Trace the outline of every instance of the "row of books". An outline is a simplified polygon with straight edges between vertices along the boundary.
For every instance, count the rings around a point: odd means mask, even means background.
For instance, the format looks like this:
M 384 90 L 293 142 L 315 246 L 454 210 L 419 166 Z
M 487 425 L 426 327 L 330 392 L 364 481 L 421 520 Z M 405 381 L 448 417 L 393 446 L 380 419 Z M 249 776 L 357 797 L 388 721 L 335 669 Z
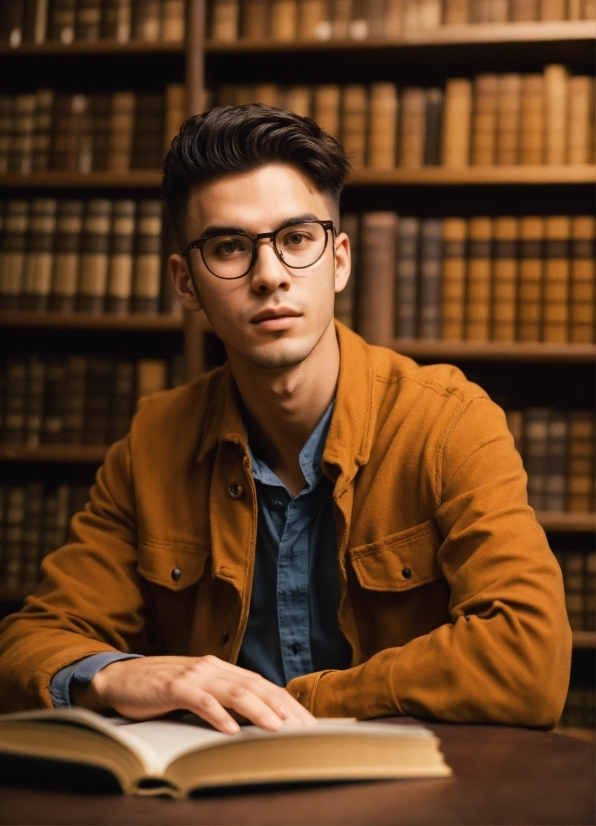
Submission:
M 35 92 L 12 95 L 0 95 L 0 172 L 28 173 L 50 170 L 74 171 L 86 173 L 96 170 L 127 171 L 131 169 L 160 169 L 166 152 L 185 118 L 185 90 L 182 84 L 166 85 L 164 92 L 144 93 L 117 91 L 107 94 L 72 94 L 55 92 L 50 89 L 40 89 Z
M 0 42 L 5 42 L 14 48 L 28 42 L 40 44 L 49 41 L 69 44 L 75 41 L 93 42 L 103 39 L 124 43 L 133 40 L 144 42 L 180 42 L 185 38 L 185 0 L 0 0 Z
M 594 342 L 595 280 L 594 253 L 594 216 L 431 218 L 402 217 L 390 211 L 343 215 L 340 228 L 349 235 L 352 252 L 352 276 L 346 289 L 336 297 L 336 316 L 374 343 L 386 343 L 392 334 L 401 338 L 494 341 Z
M 169 280 L 163 249 L 171 246 L 172 240 L 164 237 L 161 200 L 157 199 L 66 199 L 41 198 L 29 200 L 11 200 L 0 203 L 0 309 L 42 311 L 108 313 L 178 313 L 180 309 Z
M 596 726 L 596 715 L 595 711 L 596 699 L 596 691 L 593 687 L 577 686 L 573 686 L 569 688 L 567 697 L 563 712 L 558 725 L 564 728 L 581 728 L 589 730 L 593 732 Z
M 565 590 L 566 606 L 569 620 L 572 630 L 583 631 L 596 631 L 596 551 L 587 552 L 578 550 L 559 551 L 555 549 L 554 553 L 562 570 Z
M 120 359 L 94 355 L 72 354 L 65 356 L 47 356 L 35 353 L 27 357 L 9 356 L 0 366 L 0 396 L 3 400 L 0 425 L 0 443 L 35 447 L 46 444 L 83 445 L 107 445 L 123 437 L 128 431 L 137 400 L 141 397 L 183 383 L 183 368 L 181 356 L 167 359 Z
M 0 585 L 8 589 L 23 587 L 33 588 L 39 580 L 41 561 L 46 554 L 62 546 L 67 540 L 69 523 L 73 514 L 83 509 L 88 499 L 89 489 L 87 485 L 60 484 L 51 486 L 39 481 L 33 481 L 17 486 L 0 485 Z
M 596 19 L 596 3 L 592 0 L 212 0 L 208 16 L 208 34 L 214 41 L 231 42 L 239 39 L 258 40 L 267 38 L 280 42 L 339 39 L 366 40 L 393 40 L 437 29 L 441 26 L 492 23 Z
M 506 410 L 508 425 L 517 448 L 522 457 L 528 477 L 528 503 L 536 510 L 562 512 L 595 512 L 595 419 L 593 410 L 575 410 L 567 411 L 544 407 L 534 407 L 523 410 Z
M 255 102 L 281 107 L 311 118 L 342 143 L 354 168 L 413 168 L 436 165 L 455 167 L 475 165 L 558 164 L 594 163 L 594 78 L 587 75 L 573 75 L 561 64 L 550 64 L 540 73 L 479 74 L 473 78 L 449 78 L 443 88 L 399 87 L 390 82 L 364 84 L 283 87 L 274 83 L 251 85 L 223 84 L 212 93 L 210 101 L 218 105 L 238 105 Z

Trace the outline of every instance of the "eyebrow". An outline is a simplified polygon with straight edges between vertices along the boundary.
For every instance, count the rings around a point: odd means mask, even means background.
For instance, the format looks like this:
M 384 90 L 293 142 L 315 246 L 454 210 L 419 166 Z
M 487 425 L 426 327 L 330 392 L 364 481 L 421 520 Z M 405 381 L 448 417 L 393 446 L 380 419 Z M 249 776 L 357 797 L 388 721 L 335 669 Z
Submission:
M 213 237 L 218 235 L 239 234 L 244 234 L 252 237 L 250 232 L 245 228 L 232 225 L 209 225 L 203 232 L 201 238 Z M 298 224 L 315 221 L 319 220 L 317 216 L 312 213 L 308 212 L 282 220 L 273 226 L 272 233 L 280 229 Z

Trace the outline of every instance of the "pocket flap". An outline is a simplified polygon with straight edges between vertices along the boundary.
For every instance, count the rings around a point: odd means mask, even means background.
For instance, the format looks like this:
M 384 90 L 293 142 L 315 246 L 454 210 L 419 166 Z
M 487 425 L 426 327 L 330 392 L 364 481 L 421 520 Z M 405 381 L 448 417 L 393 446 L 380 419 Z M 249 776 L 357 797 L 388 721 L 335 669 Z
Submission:
M 419 525 L 389 536 L 370 544 L 350 549 L 349 554 L 355 574 L 361 587 L 369 590 L 389 592 L 397 592 L 409 590 L 442 577 L 442 573 L 437 561 L 437 552 L 441 543 L 440 535 L 432 522 L 428 521 Z
M 166 545 L 147 540 L 140 540 L 139 545 L 139 555 L 137 567 L 138 572 L 144 579 L 177 592 L 192 585 L 202 577 L 210 550 L 202 547 L 175 543 Z

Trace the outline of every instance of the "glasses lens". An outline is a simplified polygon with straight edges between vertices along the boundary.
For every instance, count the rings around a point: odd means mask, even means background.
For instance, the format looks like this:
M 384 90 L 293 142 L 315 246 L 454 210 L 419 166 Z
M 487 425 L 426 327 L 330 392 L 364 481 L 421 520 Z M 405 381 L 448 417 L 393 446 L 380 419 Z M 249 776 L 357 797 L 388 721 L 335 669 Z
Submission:
M 298 268 L 308 267 L 316 262 L 323 254 L 326 243 L 326 231 L 319 223 L 304 223 L 285 228 L 278 232 L 276 239 L 276 248 L 280 256 L 288 266 Z
M 207 239 L 203 246 L 203 258 L 206 265 L 211 272 L 221 278 L 236 278 L 245 274 L 249 268 L 252 256 L 253 244 L 251 239 L 242 235 L 219 235 Z

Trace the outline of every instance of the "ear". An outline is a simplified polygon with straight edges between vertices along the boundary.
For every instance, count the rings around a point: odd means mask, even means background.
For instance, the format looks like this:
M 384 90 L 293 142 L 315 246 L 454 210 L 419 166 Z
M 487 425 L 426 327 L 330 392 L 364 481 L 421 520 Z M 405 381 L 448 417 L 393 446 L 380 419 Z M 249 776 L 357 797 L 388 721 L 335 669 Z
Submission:
M 169 268 L 171 280 L 178 299 L 184 308 L 190 311 L 198 311 L 202 309 L 202 306 L 196 292 L 195 286 L 185 257 L 178 254 L 172 254 L 169 259 Z
M 347 233 L 340 233 L 335 240 L 335 292 L 339 294 L 346 286 L 350 277 L 351 267 L 351 255 L 349 239 Z

